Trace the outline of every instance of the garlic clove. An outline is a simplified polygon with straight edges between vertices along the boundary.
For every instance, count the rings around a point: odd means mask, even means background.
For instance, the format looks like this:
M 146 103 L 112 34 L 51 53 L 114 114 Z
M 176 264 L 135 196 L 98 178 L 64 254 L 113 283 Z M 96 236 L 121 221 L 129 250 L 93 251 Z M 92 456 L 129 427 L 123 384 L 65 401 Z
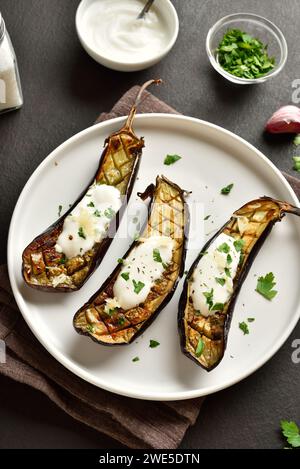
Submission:
M 300 133 L 300 108 L 292 105 L 288 105 L 281 108 L 273 114 L 269 120 L 266 125 L 266 131 L 272 133 Z

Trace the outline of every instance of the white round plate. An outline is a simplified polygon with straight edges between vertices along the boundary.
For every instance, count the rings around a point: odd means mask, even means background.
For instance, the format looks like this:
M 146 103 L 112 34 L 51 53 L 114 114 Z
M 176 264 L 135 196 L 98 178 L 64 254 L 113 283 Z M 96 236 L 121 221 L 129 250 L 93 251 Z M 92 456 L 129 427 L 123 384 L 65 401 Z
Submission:
M 131 242 L 127 239 L 115 239 L 101 265 L 79 292 L 54 294 L 32 290 L 26 286 L 21 275 L 21 255 L 25 246 L 56 219 L 59 204 L 66 210 L 86 186 L 96 171 L 104 140 L 110 134 L 119 129 L 125 119 L 119 118 L 86 129 L 63 144 L 44 160 L 28 181 L 19 199 L 11 222 L 8 245 L 8 259 L 10 279 L 15 297 L 23 316 L 36 337 L 51 354 L 68 369 L 90 383 L 113 392 L 137 398 L 156 400 L 174 400 L 191 398 L 216 392 L 241 380 L 263 365 L 282 345 L 294 328 L 299 318 L 300 240 L 300 220 L 290 215 L 276 225 L 257 257 L 243 286 L 235 308 L 225 357 L 216 369 L 208 373 L 183 355 L 180 350 L 177 328 L 177 306 L 182 287 L 181 281 L 172 300 L 155 321 L 136 342 L 128 346 L 111 348 L 98 345 L 86 337 L 76 334 L 72 325 L 73 315 L 103 283 Z M 134 125 L 137 135 L 144 136 L 146 145 L 138 178 L 133 191 L 132 200 L 159 174 L 163 174 L 187 190 L 194 191 L 189 200 L 202 202 L 204 209 L 199 208 L 194 217 L 203 220 L 205 214 L 212 216 L 203 223 L 206 237 L 199 233 L 200 245 L 227 220 L 234 211 L 248 201 L 264 194 L 298 204 L 297 198 L 278 170 L 255 148 L 237 136 L 215 125 L 188 117 L 159 114 L 137 115 Z M 257 276 L 272 272 L 276 276 L 278 294 L 271 302 L 255 292 Z M 165 154 L 180 154 L 183 158 L 170 167 L 163 164 Z M 244 336 L 238 325 L 249 317 L 255 317 L 255 322 L 249 324 L 250 334 Z M 220 189 L 233 181 L 234 187 L 229 196 L 220 195 Z M 200 248 L 189 250 L 186 265 L 187 270 Z M 154 349 L 149 348 L 149 339 L 160 341 L 160 346 Z M 141 359 L 137 362 L 131 362 L 136 355 Z

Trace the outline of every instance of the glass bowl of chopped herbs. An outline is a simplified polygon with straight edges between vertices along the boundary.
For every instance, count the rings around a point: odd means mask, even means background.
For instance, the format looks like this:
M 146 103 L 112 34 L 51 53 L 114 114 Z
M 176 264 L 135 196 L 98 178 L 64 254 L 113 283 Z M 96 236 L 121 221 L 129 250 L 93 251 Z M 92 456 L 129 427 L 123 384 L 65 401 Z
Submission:
M 238 13 L 221 18 L 208 32 L 206 43 L 206 48 L 209 59 L 214 68 L 224 77 L 230 81 L 237 84 L 255 84 L 264 82 L 280 73 L 286 62 L 288 54 L 287 44 L 284 35 L 277 26 L 267 19 L 257 15 L 249 13 Z

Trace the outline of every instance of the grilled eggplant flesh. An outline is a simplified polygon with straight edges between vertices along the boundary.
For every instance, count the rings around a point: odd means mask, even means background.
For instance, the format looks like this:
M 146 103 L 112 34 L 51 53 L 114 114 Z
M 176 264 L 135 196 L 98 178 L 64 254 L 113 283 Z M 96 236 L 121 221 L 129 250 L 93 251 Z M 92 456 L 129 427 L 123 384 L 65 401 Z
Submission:
M 188 215 L 184 197 L 184 191 L 175 184 L 163 177 L 157 177 L 156 186 L 151 185 L 140 197 L 144 198 L 151 196 L 147 223 L 140 236 L 132 245 L 123 258 L 123 264 L 119 264 L 110 276 L 95 294 L 74 316 L 74 327 L 77 332 L 88 336 L 100 344 L 107 345 L 129 344 L 148 327 L 158 314 L 170 300 L 175 290 L 179 279 L 183 275 L 186 246 L 185 247 L 185 225 L 188 221 Z M 107 305 L 117 300 L 114 289 L 122 271 L 129 261 L 142 246 L 154 239 L 162 239 L 161 237 L 172 243 L 172 247 L 170 260 L 157 280 L 152 283 L 148 294 L 141 303 L 125 309 L 119 306 L 108 310 Z M 129 282 L 134 280 L 128 278 Z
M 81 287 L 101 262 L 110 244 L 117 229 L 126 202 L 130 196 L 138 169 L 144 145 L 143 138 L 137 137 L 132 129 L 132 123 L 136 112 L 136 108 L 145 88 L 154 82 L 158 83 L 161 80 L 151 80 L 142 87 L 124 126 L 117 132 L 108 137 L 105 142 L 105 147 L 101 157 L 97 172 L 92 182 L 70 209 L 44 232 L 33 240 L 25 249 L 22 256 L 23 263 L 22 272 L 25 282 L 31 287 L 38 289 L 52 292 L 56 291 L 69 292 L 77 290 Z M 80 210 L 83 203 L 88 207 L 94 207 L 92 200 L 89 205 L 85 203 L 89 191 L 99 185 L 104 187 L 115 188 L 119 203 L 116 210 L 111 210 L 106 214 L 105 225 L 101 236 L 97 235 L 87 247 L 77 252 L 73 249 L 73 254 L 66 255 L 63 249 L 57 247 L 58 240 L 64 236 L 66 223 L 70 223 L 73 211 Z M 86 238 L 85 230 L 81 227 L 69 236 L 69 240 L 74 243 Z M 89 229 L 90 224 L 86 214 L 96 216 L 91 222 L 96 223 L 96 217 L 104 216 L 99 211 L 85 208 L 85 214 L 80 216 L 84 219 Z
M 192 266 L 186 278 L 179 304 L 178 325 L 182 351 L 187 356 L 209 372 L 218 365 L 224 356 L 231 319 L 238 294 L 255 257 L 276 222 L 281 221 L 287 212 L 300 216 L 300 209 L 289 204 L 267 197 L 263 197 L 248 203 L 234 213 L 230 220 L 221 229 L 204 247 Z M 229 292 L 222 296 L 227 300 L 223 303 L 218 302 L 218 298 L 214 298 L 215 291 L 210 285 L 207 289 L 207 281 L 209 273 L 200 268 L 210 265 L 208 260 L 202 261 L 210 253 L 221 261 L 223 273 L 215 277 L 217 288 L 225 288 L 229 281 Z M 230 255 L 230 243 L 234 252 Z M 231 241 L 224 244 L 224 239 Z M 228 278 L 234 270 L 235 274 Z

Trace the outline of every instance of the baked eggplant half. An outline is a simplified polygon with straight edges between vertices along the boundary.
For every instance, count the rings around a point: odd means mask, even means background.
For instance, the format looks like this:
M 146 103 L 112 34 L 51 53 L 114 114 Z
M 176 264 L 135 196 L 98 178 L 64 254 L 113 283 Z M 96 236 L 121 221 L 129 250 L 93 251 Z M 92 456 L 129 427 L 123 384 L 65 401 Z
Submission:
M 183 275 L 186 248 L 185 227 L 188 222 L 188 211 L 184 198 L 185 192 L 178 186 L 164 177 L 157 177 L 156 185 L 150 185 L 143 194 L 139 194 L 143 200 L 150 197 L 147 222 L 138 239 L 134 241 L 132 245 L 107 280 L 85 305 L 74 315 L 74 326 L 77 332 L 88 336 L 100 344 L 111 345 L 129 344 L 148 327 L 170 300 L 176 288 L 179 278 Z
M 263 197 L 248 203 L 234 213 L 231 218 L 221 229 L 204 247 L 192 266 L 186 278 L 179 304 L 178 325 L 181 342 L 181 347 L 184 354 L 208 371 L 216 367 L 223 358 L 235 303 L 242 285 L 254 259 L 275 223 L 279 221 L 289 212 L 300 216 L 300 209 L 289 204 L 267 197 Z
M 154 82 L 159 84 L 160 80 L 151 80 L 142 86 L 125 124 L 119 131 L 106 138 L 105 145 L 95 177 L 71 208 L 44 232 L 38 236 L 25 248 L 22 258 L 23 262 L 22 269 L 23 276 L 28 286 L 42 290 L 70 292 L 80 289 L 85 282 L 101 262 L 109 246 L 118 227 L 126 202 L 130 196 L 138 169 L 144 145 L 144 139 L 136 136 L 132 128 L 132 124 L 138 104 L 145 89 Z

